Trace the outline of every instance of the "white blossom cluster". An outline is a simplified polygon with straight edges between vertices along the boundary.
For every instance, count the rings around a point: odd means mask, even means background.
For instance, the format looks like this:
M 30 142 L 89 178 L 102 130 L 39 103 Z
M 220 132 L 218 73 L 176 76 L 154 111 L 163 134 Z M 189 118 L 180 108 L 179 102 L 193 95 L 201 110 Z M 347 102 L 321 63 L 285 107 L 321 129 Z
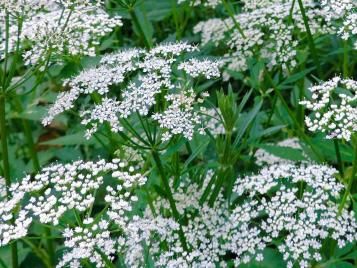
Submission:
M 116 240 L 112 238 L 109 229 L 109 222 L 103 219 L 96 223 L 94 219 L 89 217 L 83 220 L 83 226 L 78 226 L 73 229 L 68 228 L 64 231 L 63 235 L 65 239 L 64 246 L 68 249 L 64 254 L 61 260 L 57 265 L 56 268 L 69 267 L 81 267 L 81 260 L 88 259 L 90 263 L 95 264 L 95 267 L 106 267 L 103 259 L 101 255 L 104 254 L 108 261 L 112 261 L 116 252 Z
M 200 120 L 198 115 L 193 107 L 202 102 L 202 97 L 206 97 L 206 94 L 196 95 L 191 88 L 182 83 L 183 78 L 179 72 L 183 72 L 192 78 L 202 77 L 209 79 L 219 77 L 219 63 L 214 61 L 196 59 L 191 57 L 185 61 L 178 62 L 180 56 L 197 50 L 196 47 L 183 42 L 159 45 L 149 51 L 134 49 L 125 50 L 104 56 L 98 66 L 83 71 L 77 76 L 64 82 L 71 90 L 59 94 L 55 102 L 44 119 L 42 124 L 47 125 L 59 114 L 74 107 L 76 100 L 82 95 L 88 95 L 95 92 L 102 96 L 102 100 L 93 107 L 86 108 L 81 114 L 83 124 L 88 126 L 87 139 L 91 136 L 103 122 L 108 122 L 114 132 L 122 131 L 122 127 L 119 122 L 121 118 L 126 118 L 136 112 L 143 116 L 150 116 L 150 110 L 156 102 L 157 94 L 163 94 L 168 105 L 166 110 L 155 111 L 152 119 L 156 120 L 165 130 L 164 138 L 169 139 L 172 135 L 181 134 L 190 139 Z
M 33 179 L 26 177 L 23 183 L 17 183 L 11 186 L 12 199 L 2 201 L 0 208 L 1 217 L 0 228 L 1 245 L 26 235 L 30 225 L 39 212 L 54 215 L 63 204 L 69 209 L 74 208 L 85 215 L 78 225 L 67 227 L 63 232 L 65 251 L 57 267 L 81 267 L 82 260 L 86 260 L 98 267 L 106 267 L 108 262 L 112 262 L 117 254 L 121 254 L 126 265 L 130 267 L 144 267 L 146 256 L 150 256 L 156 267 L 228 267 L 225 258 L 228 254 L 234 257 L 234 264 L 238 266 L 251 260 L 262 261 L 264 249 L 273 242 L 282 254 L 289 268 L 295 263 L 302 267 L 307 267 L 315 261 L 321 261 L 320 250 L 325 239 L 329 237 L 337 241 L 338 246 L 342 247 L 357 240 L 357 225 L 354 213 L 343 209 L 339 216 L 337 204 L 343 185 L 334 178 L 336 170 L 327 166 L 307 164 L 295 165 L 285 163 L 271 165 L 262 169 L 257 175 L 251 175 L 237 179 L 233 196 L 237 201 L 232 210 L 221 193 L 212 207 L 201 200 L 206 188 L 217 176 L 210 170 L 202 179 L 182 177 L 178 187 L 171 186 L 177 209 L 182 218 L 181 227 L 184 234 L 188 250 L 184 249 L 179 236 L 180 225 L 172 217 L 169 203 L 166 199 L 158 197 L 148 206 L 143 214 L 130 214 L 132 210 L 132 203 L 138 200 L 133 190 L 138 186 L 143 185 L 146 180 L 142 175 L 133 173 L 135 169 L 118 160 L 107 162 L 101 160 L 95 163 L 78 161 L 72 164 L 49 167 Z M 98 189 L 103 180 L 103 173 L 109 173 L 114 181 L 107 186 L 104 199 L 107 209 L 97 215 L 91 216 L 88 212 L 92 203 L 78 200 L 88 200 L 89 192 Z M 54 190 L 58 192 L 70 192 L 73 196 L 72 206 L 58 199 L 55 204 L 52 196 L 47 193 Z M 31 196 L 27 206 L 21 203 L 27 193 L 44 191 L 43 200 L 37 196 L 38 204 Z M 68 184 L 74 184 L 77 190 L 68 190 Z M 49 223 L 57 225 L 56 217 Z M 39 222 L 48 222 L 43 216 Z M 12 216 L 16 222 L 11 223 Z
M 177 3 L 180 4 L 184 3 L 189 2 L 191 5 L 196 6 L 202 5 L 206 7 L 214 8 L 220 4 L 221 2 L 221 0 L 178 0 Z
M 123 211 L 130 211 L 131 207 L 126 198 L 133 200 L 132 194 L 126 195 L 121 193 L 125 191 L 129 192 L 133 187 L 142 185 L 146 182 L 146 178 L 139 174 L 134 174 L 134 167 L 127 167 L 126 163 L 115 158 L 112 162 L 108 162 L 101 160 L 94 162 L 84 162 L 80 160 L 69 164 L 56 164 L 45 168 L 38 174 L 33 177 L 27 176 L 17 183 L 13 183 L 10 188 L 10 198 L 0 202 L 0 245 L 6 245 L 12 240 L 20 238 L 26 235 L 30 224 L 35 220 L 47 224 L 58 225 L 62 215 L 71 210 L 74 210 L 80 213 L 87 211 L 93 205 L 95 198 L 95 192 L 100 188 L 104 181 L 104 175 L 109 174 L 114 180 L 118 191 L 114 193 L 108 190 L 105 198 L 110 206 L 111 204 L 111 198 L 118 198 L 115 200 L 126 203 L 119 208 L 116 203 L 110 208 L 114 212 L 121 213 L 124 218 Z M 14 223 L 10 222 L 14 219 Z
M 298 4 L 292 5 L 293 0 L 286 1 L 280 0 L 268 0 L 266 1 L 244 1 L 246 5 L 242 13 L 235 15 L 234 20 L 231 18 L 222 19 L 216 18 L 212 18 L 206 21 L 198 23 L 194 28 L 194 32 L 201 34 L 202 44 L 212 43 L 221 50 L 224 47 L 229 48 L 230 52 L 224 55 L 226 61 L 227 69 L 235 71 L 245 71 L 248 66 L 248 60 L 254 55 L 266 61 L 267 67 L 271 68 L 279 66 L 284 70 L 296 66 L 296 59 L 298 44 L 298 40 L 294 37 L 297 32 L 304 32 L 306 31 Z M 322 34 L 332 32 L 332 27 L 325 20 L 327 10 L 320 9 L 319 5 L 312 0 L 303 0 L 312 34 Z M 224 74 L 225 79 L 229 79 L 229 73 Z M 242 31 L 237 28 L 238 24 Z
M 327 19 L 330 21 L 336 21 L 338 22 L 336 26 L 338 30 L 337 31 L 339 35 L 341 35 L 342 39 L 347 40 L 352 37 L 357 37 L 357 2 L 353 0 L 322 0 L 322 7 L 328 15 Z M 355 46 L 357 49 L 357 41 L 355 41 Z M 342 20 L 342 25 L 340 24 Z
M 95 47 L 98 45 L 101 38 L 109 33 L 116 27 L 122 25 L 120 17 L 110 18 L 108 14 L 100 7 L 100 1 L 45 1 L 38 0 L 36 1 L 6 1 L 2 5 L 6 7 L 0 10 L 0 19 L 1 23 L 0 30 L 1 35 L 0 40 L 0 60 L 3 56 L 5 49 L 6 32 L 4 26 L 5 12 L 10 13 L 9 46 L 9 51 L 15 50 L 18 41 L 24 50 L 23 57 L 26 64 L 33 64 L 40 63 L 45 64 L 48 59 L 61 59 L 65 56 L 76 56 L 80 55 L 95 56 Z M 23 21 L 20 26 L 18 22 L 19 18 Z
M 198 111 L 194 111 L 194 105 L 197 101 L 195 100 L 196 96 L 192 88 L 184 92 L 177 94 L 171 94 L 166 96 L 166 100 L 171 103 L 163 113 L 158 113 L 153 115 L 152 118 L 158 122 L 161 128 L 169 130 L 164 132 L 162 140 L 166 141 L 170 140 L 171 137 L 176 134 L 181 134 L 187 139 L 191 140 L 194 134 L 195 126 L 201 124 L 201 117 Z M 204 135 L 204 130 L 200 128 L 200 133 Z
M 188 250 L 184 249 L 179 239 L 178 231 L 179 227 L 178 223 L 171 217 L 164 216 L 171 211 L 170 206 L 167 200 L 162 198 L 157 198 L 153 203 L 154 211 L 147 209 L 145 215 L 140 218 L 137 217 L 134 222 L 130 224 L 130 231 L 127 235 L 127 239 L 129 246 L 126 252 L 124 252 L 127 264 L 131 267 L 142 267 L 143 262 L 142 245 L 144 241 L 148 248 L 156 267 L 182 267 L 186 268 L 193 267 L 214 267 L 221 262 L 221 257 L 225 255 L 226 251 L 226 243 L 231 225 L 229 221 L 229 212 L 227 204 L 221 195 L 219 200 L 214 207 L 210 207 L 206 204 L 200 205 L 200 199 L 206 187 L 213 175 L 213 172 L 209 171 L 202 184 L 183 181 L 177 189 L 173 189 L 173 196 L 176 203 L 177 209 L 181 216 L 187 219 L 188 223 L 182 226 L 187 243 Z M 156 213 L 161 213 L 161 215 L 156 215 Z M 166 244 L 166 248 L 162 246 Z
M 258 149 L 255 154 L 256 161 L 255 163 L 260 166 L 266 165 L 279 164 L 292 164 L 295 162 L 294 161 L 283 158 L 280 157 L 272 154 L 263 149 Z M 281 147 L 285 147 L 302 150 L 300 149 L 302 149 L 298 139 L 296 138 L 289 138 L 277 143 L 276 146 Z
M 309 130 L 314 132 L 319 131 L 325 133 L 328 139 L 342 139 L 349 141 L 353 133 L 357 132 L 357 109 L 356 105 L 357 95 L 357 81 L 349 79 L 343 79 L 339 77 L 335 77 L 319 85 L 314 86 L 309 89 L 312 95 L 310 100 L 301 101 L 300 104 L 305 106 L 305 107 L 313 112 L 310 118 L 308 115 L 305 119 L 305 123 Z
M 321 260 L 322 258 L 319 252 L 325 239 L 329 237 L 335 240 L 340 248 L 344 247 L 347 243 L 355 243 L 357 236 L 357 225 L 354 213 L 344 209 L 341 215 L 338 214 L 338 205 L 333 201 L 338 199 L 339 193 L 344 187 L 334 177 L 336 170 L 327 166 L 317 165 L 305 165 L 297 166 L 286 164 L 276 164 L 264 168 L 256 175 L 238 178 L 234 190 L 238 195 L 247 197 L 245 204 L 248 207 L 244 215 L 256 223 L 259 234 L 265 242 L 279 241 L 278 248 L 287 263 L 287 267 L 291 268 L 295 263 L 302 267 L 309 267 L 312 262 Z M 238 207 L 239 217 L 241 217 L 241 207 Z
M 177 188 L 172 187 L 177 208 L 184 222 L 182 227 L 187 243 L 188 251 L 184 250 L 178 236 L 179 225 L 170 217 L 170 206 L 165 199 L 159 198 L 154 201 L 151 209 L 147 209 L 144 217 L 136 217 L 129 225 L 128 231 L 120 243 L 127 264 L 131 267 L 143 267 L 143 246 L 144 244 L 157 267 L 227 267 L 223 257 L 227 254 L 235 255 L 234 264 L 238 266 L 243 263 L 248 263 L 252 260 L 263 261 L 263 250 L 274 241 L 282 254 L 289 268 L 296 264 L 300 267 L 308 267 L 312 262 L 321 260 L 320 251 L 324 240 L 329 237 L 337 241 L 338 247 L 343 247 L 348 243 L 354 243 L 357 239 L 357 225 L 354 213 L 343 209 L 341 215 L 338 214 L 338 205 L 339 194 L 343 187 L 335 178 L 336 170 L 327 166 L 310 164 L 295 165 L 285 163 L 271 165 L 262 169 L 257 175 L 250 175 L 242 178 L 238 178 L 234 188 L 235 197 L 242 200 L 231 211 L 221 194 L 212 208 L 205 203 L 201 204 L 200 200 L 213 175 L 210 170 L 203 182 L 195 182 L 183 180 Z
M 166 199 L 158 198 L 153 203 L 154 210 L 147 209 L 143 218 L 136 217 L 134 223 L 129 223 L 130 231 L 126 240 L 129 245 L 124 253 L 127 264 L 131 267 L 142 267 L 143 261 L 143 256 L 140 250 L 144 241 L 152 257 L 156 267 L 198 267 L 227 267 L 224 257 L 228 254 L 235 255 L 235 264 L 248 263 L 253 257 L 260 262 L 263 258 L 262 252 L 265 247 L 265 243 L 258 229 L 252 223 L 253 216 L 258 217 L 253 211 L 248 211 L 249 207 L 245 205 L 231 213 L 224 197 L 220 194 L 218 199 L 212 207 L 206 203 L 200 204 L 200 200 L 207 186 L 215 174 L 210 170 L 201 182 L 193 182 L 185 179 L 176 189 L 173 188 L 176 205 L 181 217 L 185 219 L 182 228 L 187 244 L 188 250 L 184 249 L 179 239 L 178 231 L 179 226 L 172 217 L 166 217 L 170 212 L 170 206 Z

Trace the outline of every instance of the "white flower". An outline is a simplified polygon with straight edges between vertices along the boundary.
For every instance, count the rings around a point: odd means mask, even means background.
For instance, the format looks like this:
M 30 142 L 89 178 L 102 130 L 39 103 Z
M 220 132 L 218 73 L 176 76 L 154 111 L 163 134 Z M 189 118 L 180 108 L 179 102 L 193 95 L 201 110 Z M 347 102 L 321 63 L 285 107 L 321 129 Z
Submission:
M 326 133 L 326 137 L 329 139 L 343 139 L 347 141 L 351 140 L 351 135 L 357 131 L 357 109 L 356 105 L 357 95 L 356 96 L 357 88 L 357 82 L 350 79 L 343 79 L 339 77 L 334 77 L 334 78 L 319 85 L 314 86 L 309 89 L 312 95 L 310 100 L 301 101 L 300 104 L 305 106 L 305 107 L 313 112 L 312 117 L 305 117 L 305 123 L 309 130 L 314 132 L 319 131 Z
M 66 250 L 60 262 L 56 266 L 57 268 L 66 267 L 80 267 L 80 261 L 83 259 L 88 259 L 90 263 L 95 264 L 95 267 L 105 267 L 105 262 L 100 254 L 104 254 L 109 261 L 113 261 L 116 251 L 116 243 L 115 239 L 110 237 L 110 233 L 107 222 L 105 220 L 101 220 L 98 224 L 92 224 L 94 220 L 93 218 L 87 218 L 82 222 L 86 225 L 84 228 L 66 229 L 65 234 L 66 239 L 64 244 L 66 248 Z
M 8 244 L 11 240 L 20 238 L 26 235 L 29 227 L 33 220 L 37 220 L 42 223 L 49 224 L 58 225 L 61 217 L 66 211 L 73 209 L 79 212 L 85 212 L 93 205 L 95 197 L 95 192 L 100 188 L 104 181 L 103 174 L 111 174 L 112 178 L 116 179 L 117 190 L 120 186 L 122 190 L 121 194 L 126 191 L 130 192 L 133 187 L 142 185 L 146 182 L 146 178 L 140 174 L 135 174 L 133 169 L 125 165 L 121 165 L 122 161 L 118 160 L 111 162 L 100 160 L 96 162 L 86 162 L 78 160 L 70 164 L 56 164 L 42 169 L 40 173 L 36 175 L 32 179 L 29 175 L 22 179 L 20 183 L 11 184 L 10 191 L 11 198 L 0 202 L 0 237 L 0 245 Z M 117 192 L 108 191 L 108 195 L 117 200 L 126 200 L 132 198 L 132 194 L 122 196 Z M 106 200 L 111 207 L 113 211 L 117 211 L 116 204 L 111 202 L 113 200 Z M 128 203 L 125 210 L 129 210 L 130 203 Z M 15 222 L 11 223 L 13 212 Z M 28 200 L 24 205 L 23 202 L 28 196 Z
M 298 4 L 295 3 L 292 13 L 292 23 L 289 23 L 290 19 L 290 12 L 293 0 L 244 0 L 243 12 L 234 16 L 235 21 L 231 18 L 222 19 L 216 18 L 211 18 L 206 21 L 198 23 L 194 28 L 194 33 L 201 33 L 202 45 L 212 43 L 222 51 L 222 48 L 231 51 L 224 55 L 225 64 L 228 70 L 239 71 L 245 71 L 248 67 L 248 60 L 254 56 L 263 59 L 266 63 L 268 68 L 281 67 L 285 70 L 288 68 L 296 66 L 297 62 L 296 58 L 299 39 L 294 38 L 297 33 L 306 31 Z M 321 9 L 319 5 L 312 0 L 303 0 L 312 34 L 324 34 L 332 32 L 334 28 L 331 23 L 325 21 L 329 10 Z M 225 72 L 223 75 L 226 80 L 230 77 L 229 72 Z M 236 22 L 238 24 L 242 31 L 237 29 Z
M 343 209 L 342 216 L 338 215 L 338 206 L 335 202 L 339 197 L 339 192 L 344 188 L 334 177 L 336 170 L 327 166 L 306 164 L 296 166 L 289 164 L 277 164 L 262 169 L 258 174 L 238 179 L 234 189 L 238 196 L 247 196 L 245 203 L 250 209 L 246 216 L 250 221 L 254 221 L 265 241 L 270 241 L 277 238 L 282 243 L 278 248 L 288 263 L 299 262 L 301 267 L 305 267 L 315 259 L 319 259 L 319 251 L 322 246 L 322 242 L 330 235 L 333 239 L 338 241 L 340 246 L 344 246 L 347 241 L 356 240 L 357 225 L 354 213 Z M 242 217 L 241 209 L 239 205 L 236 209 L 241 213 L 236 218 Z
M 83 71 L 76 77 L 64 83 L 72 88 L 68 91 L 61 93 L 43 121 L 45 125 L 49 124 L 55 116 L 73 107 L 75 102 L 80 96 L 96 92 L 104 98 L 91 109 L 87 109 L 81 113 L 82 123 L 90 127 L 87 133 L 87 138 L 104 122 L 109 122 L 113 132 L 123 131 L 119 122 L 121 118 L 126 118 L 137 112 L 142 116 L 148 116 L 150 110 L 156 102 L 156 96 L 160 93 L 164 94 L 168 105 L 167 109 L 156 113 L 152 118 L 157 121 L 166 131 L 164 135 L 167 139 L 176 134 L 182 134 L 188 139 L 192 138 L 193 132 L 200 123 L 198 114 L 193 108 L 199 102 L 191 88 L 187 89 L 181 82 L 181 78 L 173 71 L 177 68 L 182 70 L 193 79 L 199 76 L 206 77 L 207 79 L 219 77 L 218 63 L 207 60 L 202 61 L 192 58 L 182 63 L 177 63 L 178 57 L 182 54 L 198 50 L 197 48 L 186 43 L 161 44 L 148 51 L 137 49 L 131 49 L 104 56 L 99 66 Z M 114 90 L 109 89 L 122 86 L 120 98 L 110 98 Z
M 11 16 L 10 21 L 10 31 L 9 50 L 10 52 L 15 49 L 18 37 L 19 26 L 17 22 L 17 17 L 21 17 L 23 20 L 21 27 L 21 33 L 19 38 L 21 48 L 30 48 L 23 53 L 25 64 L 45 64 L 48 58 L 55 59 L 61 59 L 65 56 L 76 56 L 80 55 L 95 56 L 95 47 L 98 45 L 101 38 L 111 32 L 113 28 L 122 25 L 120 17 L 110 18 L 108 14 L 100 7 L 100 1 L 91 1 L 87 0 L 81 1 L 42 1 L 39 0 L 35 1 L 9 1 L 5 4 L 5 8 L 0 10 L 0 60 L 4 56 L 6 32 L 3 27 L 6 12 L 10 12 Z

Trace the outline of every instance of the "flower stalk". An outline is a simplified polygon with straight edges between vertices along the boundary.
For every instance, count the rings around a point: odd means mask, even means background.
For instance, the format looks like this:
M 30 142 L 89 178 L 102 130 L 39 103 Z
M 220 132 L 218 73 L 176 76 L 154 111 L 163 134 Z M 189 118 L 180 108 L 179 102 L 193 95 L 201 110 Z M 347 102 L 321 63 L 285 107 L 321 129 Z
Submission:
M 340 204 L 339 207 L 339 215 L 341 215 L 347 201 L 348 197 L 351 193 L 352 185 L 356 178 L 357 168 L 357 137 L 353 135 L 352 140 L 352 141 L 354 149 L 354 158 L 352 168 L 352 172 L 349 177 L 348 180 L 346 188 Z
M 152 155 L 155 162 L 163 185 L 165 189 L 167 198 L 169 202 L 171 210 L 172 210 L 173 216 L 180 226 L 179 229 L 179 235 L 180 241 L 184 250 L 187 252 L 188 248 L 186 240 L 181 224 L 181 220 L 180 215 L 177 209 L 175 201 L 173 197 L 173 193 L 172 192 L 166 175 L 159 155 L 157 151 L 153 150 L 152 151 Z
M 11 195 L 9 191 L 9 188 L 11 184 L 10 169 L 8 149 L 7 136 L 8 135 L 7 130 L 6 122 L 5 97 L 5 91 L 3 88 L 0 97 L 0 133 L 1 141 L 2 155 L 3 169 L 3 173 L 5 180 L 7 193 L 7 197 L 11 199 Z M 13 268 L 17 268 L 18 266 L 18 262 L 17 243 L 15 242 L 11 244 L 11 252 L 12 266 Z
M 318 58 L 317 52 L 312 35 L 312 33 L 309 24 L 308 19 L 302 0 L 298 0 L 298 2 L 300 10 L 304 23 L 305 28 L 306 30 L 308 42 L 312 55 L 314 63 L 317 69 L 317 71 L 321 79 L 322 75 L 321 66 L 320 62 Z

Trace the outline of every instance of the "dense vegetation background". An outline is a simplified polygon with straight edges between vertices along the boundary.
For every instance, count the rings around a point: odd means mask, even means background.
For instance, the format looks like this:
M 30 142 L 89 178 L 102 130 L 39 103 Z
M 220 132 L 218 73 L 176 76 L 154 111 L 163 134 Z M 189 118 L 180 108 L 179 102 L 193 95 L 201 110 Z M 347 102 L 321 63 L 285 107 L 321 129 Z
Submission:
M 91 1 L 0 1 L 0 130 L 1 140 L 0 267 L 86 267 L 317 267 L 340 268 L 357 267 L 356 227 L 357 199 L 357 158 L 356 63 L 357 3 L 353 0 L 330 1 L 290 0 L 239 1 L 109 0 L 98 4 Z

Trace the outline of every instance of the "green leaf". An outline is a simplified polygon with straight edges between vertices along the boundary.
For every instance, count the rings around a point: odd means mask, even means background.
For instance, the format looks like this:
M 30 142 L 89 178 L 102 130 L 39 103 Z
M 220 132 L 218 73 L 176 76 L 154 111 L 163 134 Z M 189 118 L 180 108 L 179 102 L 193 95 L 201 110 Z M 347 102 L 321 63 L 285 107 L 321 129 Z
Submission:
M 265 144 L 267 145 L 259 145 L 259 147 L 267 151 L 267 152 L 272 154 L 281 158 L 290 160 L 295 161 L 302 161 L 307 159 L 303 156 L 303 152 L 301 150 L 289 147 L 284 147 L 275 145 L 271 145 Z
M 341 261 L 337 261 L 339 262 L 336 262 L 322 266 L 325 268 L 353 268 L 356 267 L 352 264 L 347 262 Z
M 322 136 L 321 137 L 313 138 L 312 141 L 316 146 L 316 147 L 320 149 L 321 153 L 324 155 L 325 159 L 336 162 L 337 161 L 335 149 L 334 145 L 332 140 L 328 140 Z M 340 147 L 340 151 L 342 160 L 346 162 L 352 162 L 353 160 L 353 151 L 352 147 L 341 144 Z
M 279 86 L 279 87 L 289 85 L 287 84 L 291 84 L 303 78 L 313 70 L 316 68 L 314 67 L 303 70 L 304 71 L 299 72 L 287 77 Z
M 134 29 L 137 33 L 139 36 L 143 35 L 145 36 L 142 36 L 145 40 L 147 46 L 152 46 L 153 27 L 151 22 L 147 19 L 146 15 L 139 9 L 138 8 L 131 12 L 133 21 L 134 23 Z
M 8 116 L 10 117 L 8 118 L 19 118 L 37 121 L 41 121 L 43 119 L 47 112 L 47 110 L 45 107 L 39 106 L 28 106 L 25 111 L 24 111 L 21 113 L 14 112 Z
M 240 268 L 271 268 L 286 267 L 286 263 L 284 262 L 282 257 L 280 253 L 273 249 L 267 248 L 263 251 L 263 254 L 264 258 L 262 262 L 253 261 L 247 264 L 243 264 L 238 267 Z
M 249 141 L 252 141 L 262 137 L 268 136 L 277 132 L 286 127 L 286 125 L 277 125 L 279 126 L 274 126 L 263 130 L 258 133 L 257 133 L 250 137 Z
M 164 157 L 168 157 L 172 155 L 174 153 L 180 150 L 183 145 L 185 144 L 186 140 L 183 138 L 181 138 L 178 142 L 173 145 L 168 147 L 168 148 L 163 155 Z
M 243 115 L 240 116 L 240 120 L 238 120 L 237 129 L 238 129 L 237 134 L 237 135 L 233 144 L 234 147 L 238 145 L 238 144 L 242 138 L 248 127 L 253 121 L 256 117 L 262 106 L 263 102 L 262 100 L 259 100 L 255 105 L 251 111 L 247 114 Z
M 185 161 L 184 165 L 184 169 L 187 169 L 188 165 L 202 152 L 205 150 L 208 145 L 210 141 L 209 139 L 206 139 L 195 148 L 194 149 L 192 153 L 189 158 Z
M 94 140 L 95 139 L 91 139 L 87 140 L 84 135 L 85 135 L 85 132 L 78 132 L 80 133 L 72 134 L 71 134 L 54 139 L 47 141 L 41 143 L 41 145 L 74 145 L 91 144 L 95 143 Z
M 149 21 L 160 21 L 171 15 L 172 8 L 172 4 L 170 0 L 145 0 L 143 4 L 146 11 L 146 15 Z

